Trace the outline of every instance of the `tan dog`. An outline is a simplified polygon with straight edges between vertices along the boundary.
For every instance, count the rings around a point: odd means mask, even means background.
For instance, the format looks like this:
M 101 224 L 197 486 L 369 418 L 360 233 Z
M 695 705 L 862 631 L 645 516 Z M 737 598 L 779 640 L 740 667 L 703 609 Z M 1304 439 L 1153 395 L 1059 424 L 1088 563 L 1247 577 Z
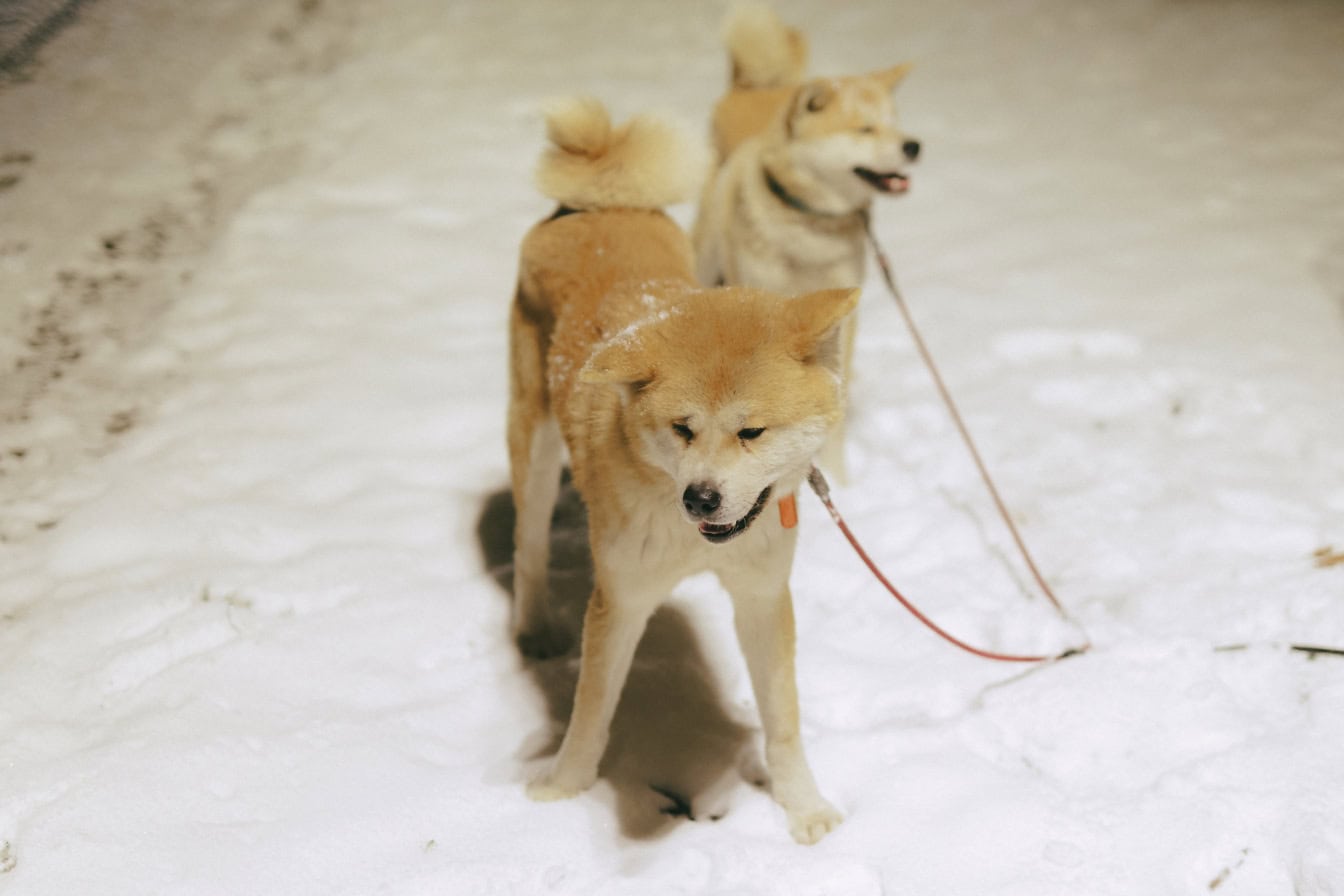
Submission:
M 803 40 L 762 7 L 747 7 L 730 17 L 727 30 L 733 63 L 733 86 L 714 114 L 715 144 L 730 152 L 704 190 L 693 233 L 699 280 L 705 284 L 749 285 L 784 294 L 862 284 L 865 275 L 865 219 L 874 196 L 903 193 L 909 185 L 905 167 L 919 155 L 919 144 L 898 130 L 891 93 L 911 69 L 908 63 L 866 75 L 812 79 L 789 86 L 805 55 Z M 843 426 L 837 426 L 821 458 L 823 466 L 844 479 Z M 852 366 L 853 321 L 844 337 L 844 371 L 847 380 Z
M 595 583 L 583 624 L 579 679 L 568 729 L 551 768 L 529 786 L 529 795 L 544 800 L 571 797 L 594 783 L 617 701 L 646 621 L 682 577 L 708 569 L 717 574 L 734 602 L 735 622 L 761 713 L 773 795 L 787 813 L 791 834 L 801 842 L 815 842 L 841 819 L 817 789 L 801 746 L 794 666 L 794 623 L 788 582 L 796 538 L 774 502 L 791 497 L 840 411 L 838 328 L 857 302 L 857 290 L 828 290 L 790 300 L 750 288 L 699 289 L 694 281 L 691 249 L 685 235 L 657 206 L 691 194 L 695 149 L 655 122 L 641 117 L 615 130 L 600 103 L 576 100 L 549 115 L 551 147 L 538 172 L 543 192 L 562 203 L 555 216 L 535 226 L 524 240 L 511 326 L 511 390 L 508 431 L 516 511 L 514 632 L 525 653 L 545 655 L 565 648 L 547 612 L 548 527 L 566 447 L 575 484 L 587 507 Z

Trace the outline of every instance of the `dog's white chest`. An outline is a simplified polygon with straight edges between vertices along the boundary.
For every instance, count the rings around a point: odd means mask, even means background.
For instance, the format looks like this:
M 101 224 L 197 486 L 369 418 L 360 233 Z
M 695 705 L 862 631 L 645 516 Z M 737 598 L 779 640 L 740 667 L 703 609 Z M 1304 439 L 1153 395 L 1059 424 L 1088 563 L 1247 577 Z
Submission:
M 707 571 L 720 572 L 724 567 L 772 569 L 778 564 L 788 565 L 792 557 L 787 545 L 788 535 L 779 522 L 773 505 L 745 532 L 727 544 L 711 544 L 673 508 L 649 506 L 638 508 L 627 521 L 627 525 L 613 535 L 605 556 L 623 558 L 619 565 L 637 572 L 642 584 L 668 589 L 686 577 Z

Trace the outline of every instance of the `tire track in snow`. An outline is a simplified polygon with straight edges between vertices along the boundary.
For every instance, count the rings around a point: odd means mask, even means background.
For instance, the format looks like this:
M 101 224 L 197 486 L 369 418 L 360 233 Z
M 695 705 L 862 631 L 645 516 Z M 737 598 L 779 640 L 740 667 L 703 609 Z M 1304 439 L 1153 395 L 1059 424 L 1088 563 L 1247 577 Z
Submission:
M 87 24 L 46 48 L 44 68 L 33 83 L 16 85 L 0 97 L 0 117 L 20 123 L 0 146 L 0 177 L 11 181 L 2 193 L 15 214 L 0 225 L 0 261 L 15 277 L 13 302 L 0 307 L 0 429 L 0 500 L 17 510 L 0 519 L 0 543 L 21 540 L 58 524 L 63 508 L 24 500 L 106 450 L 124 433 L 153 415 L 157 401 L 180 375 L 184 352 L 151 351 L 158 323 L 249 197 L 298 171 L 307 152 L 299 125 L 319 81 L 349 54 L 350 17 L 324 8 L 319 0 L 299 0 L 260 12 L 221 7 L 220 15 L 247 15 L 256 37 L 241 53 L 221 47 L 219 60 L 173 57 L 169 51 L 131 60 L 123 37 L 151 21 L 160 30 L 158 46 L 167 47 L 208 24 L 147 4 L 133 13 L 140 19 L 101 21 L 102 9 L 89 10 Z M 80 133 L 78 140 L 36 118 L 35 109 L 65 102 L 68 81 L 82 79 L 91 104 L 115 107 L 137 89 L 155 96 L 158 110 L 148 120 L 136 110 L 93 119 L 85 107 L 71 107 L 67 131 L 88 119 L 112 123 Z M 54 170 L 93 165 L 100 171 L 93 185 L 55 180 L 44 174 L 48 161 Z M 116 58 L 120 81 L 108 87 L 86 73 L 106 65 Z M 72 144 L 89 145 L 93 156 L 71 165 Z M 81 218 L 61 218 L 62 211 L 87 204 L 97 207 Z M 71 192 L 88 192 L 82 203 L 70 203 Z

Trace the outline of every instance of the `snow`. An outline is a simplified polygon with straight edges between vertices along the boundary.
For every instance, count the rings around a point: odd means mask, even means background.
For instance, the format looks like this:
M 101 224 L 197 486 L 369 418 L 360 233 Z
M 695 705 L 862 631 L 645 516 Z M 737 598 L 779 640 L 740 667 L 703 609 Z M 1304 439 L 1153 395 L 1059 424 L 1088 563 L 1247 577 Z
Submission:
M 0 892 L 18 894 L 228 893 L 1193 894 L 1344 894 L 1344 661 L 1287 651 L 1290 641 L 1344 646 L 1344 569 L 1323 549 L 1344 550 L 1344 142 L 1344 8 L 1332 3 L 870 2 L 780 8 L 811 35 L 817 72 L 919 63 L 897 96 L 904 124 L 926 147 L 908 196 L 879 206 L 876 222 L 902 285 L 1041 567 L 1096 646 L 1090 654 L 1028 671 L 956 653 L 881 594 L 812 498 L 801 496 L 801 550 L 794 576 L 804 737 L 819 783 L 847 820 L 817 847 L 798 847 L 753 775 L 758 725 L 724 600 L 712 580 L 690 579 L 653 623 L 616 721 L 606 775 L 590 793 L 559 805 L 528 802 L 522 784 L 556 741 L 575 673 L 572 661 L 523 664 L 506 635 L 505 325 L 519 238 L 550 209 L 528 182 L 543 141 L 539 110 L 556 93 L 597 93 L 622 117 L 655 108 L 702 127 L 725 79 L 717 3 L 484 3 L 91 3 L 40 55 L 31 76 L 0 91 L 0 209 L 0 498 Z M 863 300 L 850 455 L 854 485 L 834 490 L 841 512 L 900 587 L 961 638 L 1007 651 L 1055 650 L 1075 636 L 1032 590 L 873 270 Z M 580 518 L 571 494 L 559 518 L 556 587 L 571 598 L 584 590 Z M 690 796 L 694 822 L 665 815 L 650 784 Z

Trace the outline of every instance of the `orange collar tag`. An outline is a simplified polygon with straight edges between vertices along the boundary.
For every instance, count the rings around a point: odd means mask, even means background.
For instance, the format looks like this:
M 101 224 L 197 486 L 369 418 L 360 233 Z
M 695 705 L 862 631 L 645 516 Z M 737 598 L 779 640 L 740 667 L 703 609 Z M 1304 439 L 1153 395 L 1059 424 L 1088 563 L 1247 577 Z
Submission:
M 796 527 L 798 521 L 795 495 L 791 493 L 778 501 L 779 513 L 781 525 L 786 529 L 791 529 Z

